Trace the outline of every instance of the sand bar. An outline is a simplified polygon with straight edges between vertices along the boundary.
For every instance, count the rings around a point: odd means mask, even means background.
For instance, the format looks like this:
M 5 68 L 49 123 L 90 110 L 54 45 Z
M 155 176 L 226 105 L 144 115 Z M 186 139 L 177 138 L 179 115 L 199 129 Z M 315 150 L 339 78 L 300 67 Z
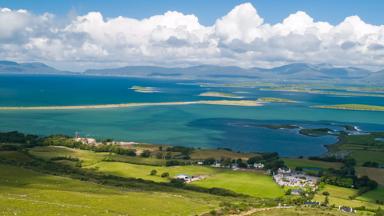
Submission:
M 257 101 L 247 100 L 203 100 L 199 101 L 175 102 L 164 102 L 142 103 L 133 103 L 111 104 L 92 105 L 58 106 L 21 106 L 5 107 L 7 106 L 0 107 L 0 110 L 61 110 L 82 109 L 97 109 L 120 108 L 130 107 L 153 106 L 160 106 L 183 105 L 201 104 L 216 105 L 240 106 L 261 106 L 264 104 Z

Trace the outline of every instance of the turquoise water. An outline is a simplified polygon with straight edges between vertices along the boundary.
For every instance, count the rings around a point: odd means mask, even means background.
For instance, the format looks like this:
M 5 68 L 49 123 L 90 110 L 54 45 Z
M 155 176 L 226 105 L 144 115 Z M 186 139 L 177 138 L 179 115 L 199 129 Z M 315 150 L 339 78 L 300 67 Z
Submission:
M 206 148 L 227 147 L 235 150 L 248 151 L 276 151 L 285 156 L 318 155 L 325 152 L 324 144 L 331 144 L 335 142 L 335 137 L 327 136 L 314 138 L 301 135 L 294 130 L 283 130 L 269 129 L 257 126 L 261 124 L 279 124 L 286 123 L 299 125 L 305 127 L 337 127 L 344 124 L 351 124 L 357 126 L 364 131 L 375 131 L 384 130 L 384 112 L 329 110 L 309 108 L 310 105 L 323 104 L 352 103 L 361 103 L 377 105 L 383 105 L 383 99 L 372 97 L 340 97 L 299 93 L 265 92 L 254 89 L 238 88 L 203 88 L 192 85 L 178 85 L 176 81 L 160 81 L 140 79 L 100 77 L 36 76 L 0 76 L 0 106 L 67 105 L 102 104 L 136 102 L 183 101 L 202 100 L 197 94 L 207 91 L 224 91 L 228 92 L 247 91 L 246 99 L 255 99 L 259 97 L 281 97 L 301 101 L 296 104 L 270 104 L 260 107 L 249 107 L 206 105 L 158 106 L 108 109 L 80 110 L 10 111 L 0 111 L 0 131 L 18 130 L 24 132 L 44 135 L 51 134 L 62 134 L 73 135 L 77 132 L 85 136 L 161 144 L 181 145 Z M 161 92 L 152 94 L 136 93 L 129 89 L 132 85 L 149 86 L 157 88 Z M 217 98 L 202 98 L 206 99 L 219 99 Z M 254 126 L 248 128 L 249 123 Z

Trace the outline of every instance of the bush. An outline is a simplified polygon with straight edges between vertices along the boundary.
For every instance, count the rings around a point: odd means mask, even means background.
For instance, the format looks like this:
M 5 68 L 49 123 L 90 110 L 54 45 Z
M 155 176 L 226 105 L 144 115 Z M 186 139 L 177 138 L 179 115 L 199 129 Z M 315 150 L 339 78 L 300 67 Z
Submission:
M 150 174 L 151 176 L 155 176 L 157 174 L 157 170 L 151 170 Z
M 161 177 L 164 178 L 168 178 L 170 176 L 168 172 L 165 172 L 161 174 Z
M 150 157 L 151 153 L 149 150 L 144 150 L 140 155 L 141 157 L 145 157 L 146 158 Z

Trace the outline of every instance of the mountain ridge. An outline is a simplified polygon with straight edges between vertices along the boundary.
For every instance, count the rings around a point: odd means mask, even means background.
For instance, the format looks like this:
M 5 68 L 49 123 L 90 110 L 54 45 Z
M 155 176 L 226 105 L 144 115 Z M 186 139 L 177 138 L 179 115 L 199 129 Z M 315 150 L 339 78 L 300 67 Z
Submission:
M 354 67 L 337 67 L 327 64 L 317 64 L 293 63 L 271 68 L 261 68 L 257 67 L 247 68 L 243 68 L 235 66 L 200 65 L 185 67 L 172 67 L 146 66 L 129 66 L 101 69 L 88 69 L 82 72 L 63 71 L 39 62 L 21 63 L 4 60 L 0 62 L 0 74 L 62 74 L 85 75 L 112 76 L 146 77 L 153 78 L 182 79 L 192 79 L 222 80 L 235 79 L 244 80 L 255 79 L 269 81 L 328 81 L 372 83 L 382 83 L 384 79 L 384 70 L 380 70 L 375 72 L 365 69 Z

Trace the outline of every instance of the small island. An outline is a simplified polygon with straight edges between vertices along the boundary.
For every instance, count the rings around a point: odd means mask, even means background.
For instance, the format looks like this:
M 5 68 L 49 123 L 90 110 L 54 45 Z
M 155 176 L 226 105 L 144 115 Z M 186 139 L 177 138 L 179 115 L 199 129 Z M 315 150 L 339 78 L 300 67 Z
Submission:
M 258 98 L 258 101 L 262 102 L 266 102 L 281 103 L 296 103 L 298 102 L 293 100 L 282 98 L 266 97 L 261 97 L 263 98 Z
M 134 92 L 145 93 L 155 93 L 160 91 L 156 90 L 156 88 L 152 87 L 135 86 L 133 86 L 129 89 L 136 91 Z
M 244 97 L 236 95 L 235 94 L 220 92 L 205 92 L 200 94 L 199 95 L 199 96 L 208 97 L 214 97 L 231 98 L 235 98 L 239 99 Z
M 349 110 L 368 111 L 384 111 L 384 106 L 371 105 L 359 104 L 339 104 L 337 105 L 324 105 L 312 106 L 313 108 L 332 109 Z

